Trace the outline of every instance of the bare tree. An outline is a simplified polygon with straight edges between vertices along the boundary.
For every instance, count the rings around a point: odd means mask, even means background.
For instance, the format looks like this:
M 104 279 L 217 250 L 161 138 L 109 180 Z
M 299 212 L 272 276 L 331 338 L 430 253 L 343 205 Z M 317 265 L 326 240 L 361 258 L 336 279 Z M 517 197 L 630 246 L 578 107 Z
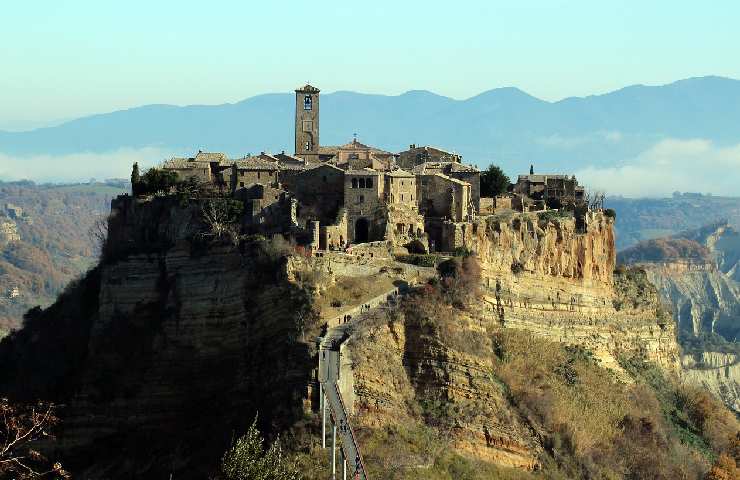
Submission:
M 53 473 L 62 478 L 71 478 L 59 462 L 52 465 L 39 451 L 34 448 L 34 444 L 44 438 L 52 437 L 50 429 L 58 423 L 58 419 L 54 413 L 54 405 L 41 403 L 27 406 L 11 404 L 7 399 L 0 399 L 0 416 L 2 420 L 0 427 L 0 477 L 6 478 L 6 474 L 9 478 L 28 479 L 39 478 Z
M 234 213 L 227 202 L 222 199 L 206 200 L 202 205 L 201 211 L 202 217 L 209 229 L 207 234 L 217 238 L 223 238 L 227 236 L 234 242 L 238 241 L 238 227 L 235 223 Z
M 104 253 L 108 235 L 108 230 L 110 215 L 99 215 L 93 222 L 89 230 L 89 235 L 92 240 L 95 251 L 96 254 L 101 255 Z

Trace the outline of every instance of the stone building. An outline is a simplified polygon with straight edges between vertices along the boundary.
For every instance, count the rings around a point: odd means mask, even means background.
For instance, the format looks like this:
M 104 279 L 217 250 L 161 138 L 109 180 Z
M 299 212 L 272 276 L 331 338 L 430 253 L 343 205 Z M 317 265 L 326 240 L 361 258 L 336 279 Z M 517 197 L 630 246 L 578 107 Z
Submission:
M 517 182 L 513 188 L 513 193 L 535 201 L 540 201 L 552 208 L 558 208 L 561 204 L 572 203 L 577 204 L 583 202 L 585 194 L 585 188 L 579 185 L 575 176 L 561 175 L 550 175 L 530 174 L 528 175 L 519 175 Z
M 470 198 L 476 211 L 480 211 L 480 170 L 475 167 L 463 164 L 458 161 L 454 162 L 446 161 L 435 161 L 420 164 L 413 168 L 413 172 L 418 175 L 440 173 L 444 175 L 470 184 L 471 188 L 471 194 Z
M 214 178 L 212 166 L 209 161 L 198 160 L 195 158 L 173 158 L 164 162 L 161 166 L 163 170 L 175 173 L 179 181 L 184 181 L 193 178 L 200 182 L 212 182 Z M 216 164 L 220 163 L 217 160 Z
M 408 150 L 399 153 L 397 159 L 397 164 L 402 168 L 410 171 L 415 167 L 422 164 L 432 162 L 444 162 L 461 163 L 462 157 L 455 153 L 448 152 L 439 148 L 430 146 L 418 146 L 411 144 Z
M 311 248 L 338 249 L 360 243 L 377 242 L 372 248 L 412 246 L 415 251 L 428 248 L 451 252 L 464 245 L 475 231 L 473 227 L 475 215 L 491 215 L 504 210 L 536 210 L 568 201 L 578 202 L 583 199 L 584 191 L 575 178 L 562 175 L 521 175 L 511 194 L 480 199 L 480 169 L 462 163 L 462 156 L 435 147 L 410 145 L 410 149 L 397 154 L 359 142 L 356 137 L 347 144 L 336 146 L 321 146 L 319 139 L 319 89 L 308 84 L 295 90 L 295 154 L 261 152 L 257 155 L 231 160 L 221 153 L 199 152 L 195 157 L 170 159 L 161 168 L 176 172 L 180 180 L 192 177 L 220 184 L 218 195 L 230 190 L 234 199 L 243 202 L 245 214 L 242 224 L 246 230 L 276 233 L 289 233 L 311 238 Z
M 361 243 L 370 241 L 383 240 L 385 235 L 385 202 L 383 174 L 375 170 L 367 168 L 360 170 L 346 170 L 344 177 L 344 207 L 347 213 L 348 239 L 350 243 Z
M 356 170 L 366 168 L 371 168 L 377 170 L 389 170 L 395 165 L 395 154 L 385 151 L 381 149 L 363 144 L 355 138 L 350 142 L 339 146 L 333 146 L 321 147 L 320 150 L 322 161 L 327 161 L 348 170 Z
M 468 221 L 474 212 L 471 197 L 471 184 L 452 178 L 440 173 L 417 175 L 417 195 L 420 212 L 426 217 L 434 217 L 448 219 L 454 222 Z
M 286 171 L 281 169 L 280 175 L 282 187 L 294 195 L 299 204 L 299 216 L 321 221 L 322 226 L 336 222 L 339 211 L 345 202 L 344 195 L 345 171 L 334 165 L 323 163 L 298 171 L 290 171 L 290 175 L 284 176 Z
M 221 167 L 226 167 L 231 169 L 230 178 L 230 183 L 232 191 L 241 188 L 249 187 L 256 184 L 260 184 L 268 186 L 277 187 L 279 183 L 278 176 L 279 169 L 278 164 L 258 157 L 245 157 L 238 160 L 228 160 L 221 163 Z

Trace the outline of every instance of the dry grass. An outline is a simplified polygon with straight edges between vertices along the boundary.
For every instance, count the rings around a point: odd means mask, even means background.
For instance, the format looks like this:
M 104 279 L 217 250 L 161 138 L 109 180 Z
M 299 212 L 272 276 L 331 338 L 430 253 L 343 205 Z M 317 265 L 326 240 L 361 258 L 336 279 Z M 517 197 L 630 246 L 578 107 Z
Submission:
M 322 296 L 316 300 L 317 306 L 321 311 L 322 320 L 332 318 L 365 302 L 393 288 L 395 279 L 384 274 L 376 274 L 371 276 L 361 277 L 337 277 L 335 284 L 326 289 Z

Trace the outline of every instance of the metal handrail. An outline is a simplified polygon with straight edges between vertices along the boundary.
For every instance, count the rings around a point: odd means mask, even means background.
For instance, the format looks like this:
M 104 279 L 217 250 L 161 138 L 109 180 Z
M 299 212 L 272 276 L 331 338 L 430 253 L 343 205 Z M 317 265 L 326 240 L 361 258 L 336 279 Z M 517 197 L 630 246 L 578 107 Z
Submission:
M 347 420 L 346 425 L 356 449 L 357 455 L 359 461 L 359 465 L 362 471 L 365 480 L 368 480 L 364 464 L 359 447 L 359 445 L 355 436 L 352 428 L 349 422 L 349 417 L 340 391 L 337 382 L 334 382 L 334 388 L 335 390 L 345 417 Z

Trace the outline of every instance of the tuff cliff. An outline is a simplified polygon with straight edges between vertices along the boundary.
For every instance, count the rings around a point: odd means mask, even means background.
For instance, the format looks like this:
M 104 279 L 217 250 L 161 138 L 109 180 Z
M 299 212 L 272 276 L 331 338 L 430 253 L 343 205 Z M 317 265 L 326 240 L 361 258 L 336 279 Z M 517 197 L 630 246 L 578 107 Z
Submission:
M 655 289 L 640 272 L 621 270 L 615 274 L 613 219 L 597 213 L 587 216 L 588 228 L 579 230 L 573 217 L 540 217 L 526 214 L 503 217 L 491 217 L 476 223 L 467 231 L 466 244 L 480 262 L 481 295 L 461 310 L 440 307 L 421 315 L 406 308 L 393 309 L 381 314 L 351 339 L 347 351 L 351 359 L 358 422 L 369 432 L 400 423 L 412 424 L 418 415 L 446 431 L 458 452 L 481 461 L 527 470 L 539 469 L 548 447 L 548 434 L 512 404 L 512 392 L 500 379 L 499 336 L 508 331 L 520 332 L 534 344 L 581 348 L 592 353 L 595 362 L 613 373 L 615 382 L 633 382 L 619 364 L 625 358 L 642 358 L 662 366 L 669 376 L 678 371 L 680 354 L 669 314 L 662 309 Z M 439 419 L 446 415 L 453 417 L 448 423 Z
M 250 237 L 236 242 L 208 237 L 200 202 L 171 196 L 143 200 L 124 196 L 114 201 L 108 240 L 100 265 L 48 310 L 35 313 L 26 327 L 3 342 L 0 357 L 10 365 L 0 377 L 5 392 L 41 395 L 63 404 L 63 430 L 55 447 L 74 471 L 89 477 L 165 476 L 174 472 L 182 479 L 206 476 L 237 431 L 246 428 L 256 412 L 265 431 L 284 433 L 316 418 L 304 416 L 315 406 L 315 339 L 323 322 L 332 322 L 401 281 L 423 283 L 430 272 L 364 251 L 307 258 L 294 249 L 278 251 L 268 242 Z M 672 324 L 664 320 L 655 291 L 635 272 L 614 273 L 615 256 L 612 218 L 590 212 L 582 225 L 571 217 L 528 214 L 483 218 L 465 227 L 465 244 L 480 262 L 480 295 L 464 298 L 462 310 L 432 302 L 428 316 L 390 309 L 355 333 L 350 340 L 344 365 L 353 373 L 355 418 L 364 445 L 371 444 L 379 431 L 398 429 L 406 419 L 424 418 L 441 436 L 429 445 L 445 445 L 451 438 L 454 454 L 492 465 L 535 471 L 558 450 L 554 426 L 538 421 L 514 403 L 516 393 L 503 358 L 524 357 L 515 342 L 522 342 L 547 355 L 532 381 L 560 370 L 569 383 L 575 370 L 599 377 L 604 389 L 633 381 L 621 368 L 620 358 L 639 356 L 674 371 L 679 361 Z M 402 464 L 434 462 L 440 451 L 427 451 L 398 459 Z M 442 324 L 430 324 L 431 314 L 450 313 Z M 377 468 L 393 456 L 389 451 L 374 461 Z M 614 402 L 627 404 L 623 386 Z
M 114 201 L 104 259 L 93 273 L 71 288 L 48 311 L 38 312 L 32 326 L 11 336 L 2 348 L 3 358 L 13 365 L 0 378 L 4 391 L 33 398 L 40 396 L 65 405 L 60 412 L 63 427 L 55 447 L 70 469 L 85 478 L 166 477 L 174 472 L 179 478 L 202 478 L 208 475 L 236 433 L 247 427 L 258 411 L 262 427 L 278 432 L 302 417 L 314 366 L 312 339 L 318 331 L 309 293 L 287 280 L 285 259 L 262 250 L 259 242 L 246 242 L 239 246 L 202 237 L 201 204 L 166 197 L 145 201 L 124 196 Z
M 591 350 L 607 366 L 618 369 L 616 357 L 627 352 L 644 354 L 646 358 L 669 369 L 678 367 L 678 347 L 675 340 L 675 331 L 661 306 L 654 288 L 636 272 L 615 270 L 616 256 L 613 225 L 613 219 L 598 212 L 588 212 L 584 220 L 585 227 L 579 226 L 574 218 L 527 215 L 503 220 L 490 216 L 471 240 L 470 245 L 478 254 L 482 268 L 482 278 L 486 287 L 485 298 L 504 325 L 526 329 L 556 341 L 583 345 Z

